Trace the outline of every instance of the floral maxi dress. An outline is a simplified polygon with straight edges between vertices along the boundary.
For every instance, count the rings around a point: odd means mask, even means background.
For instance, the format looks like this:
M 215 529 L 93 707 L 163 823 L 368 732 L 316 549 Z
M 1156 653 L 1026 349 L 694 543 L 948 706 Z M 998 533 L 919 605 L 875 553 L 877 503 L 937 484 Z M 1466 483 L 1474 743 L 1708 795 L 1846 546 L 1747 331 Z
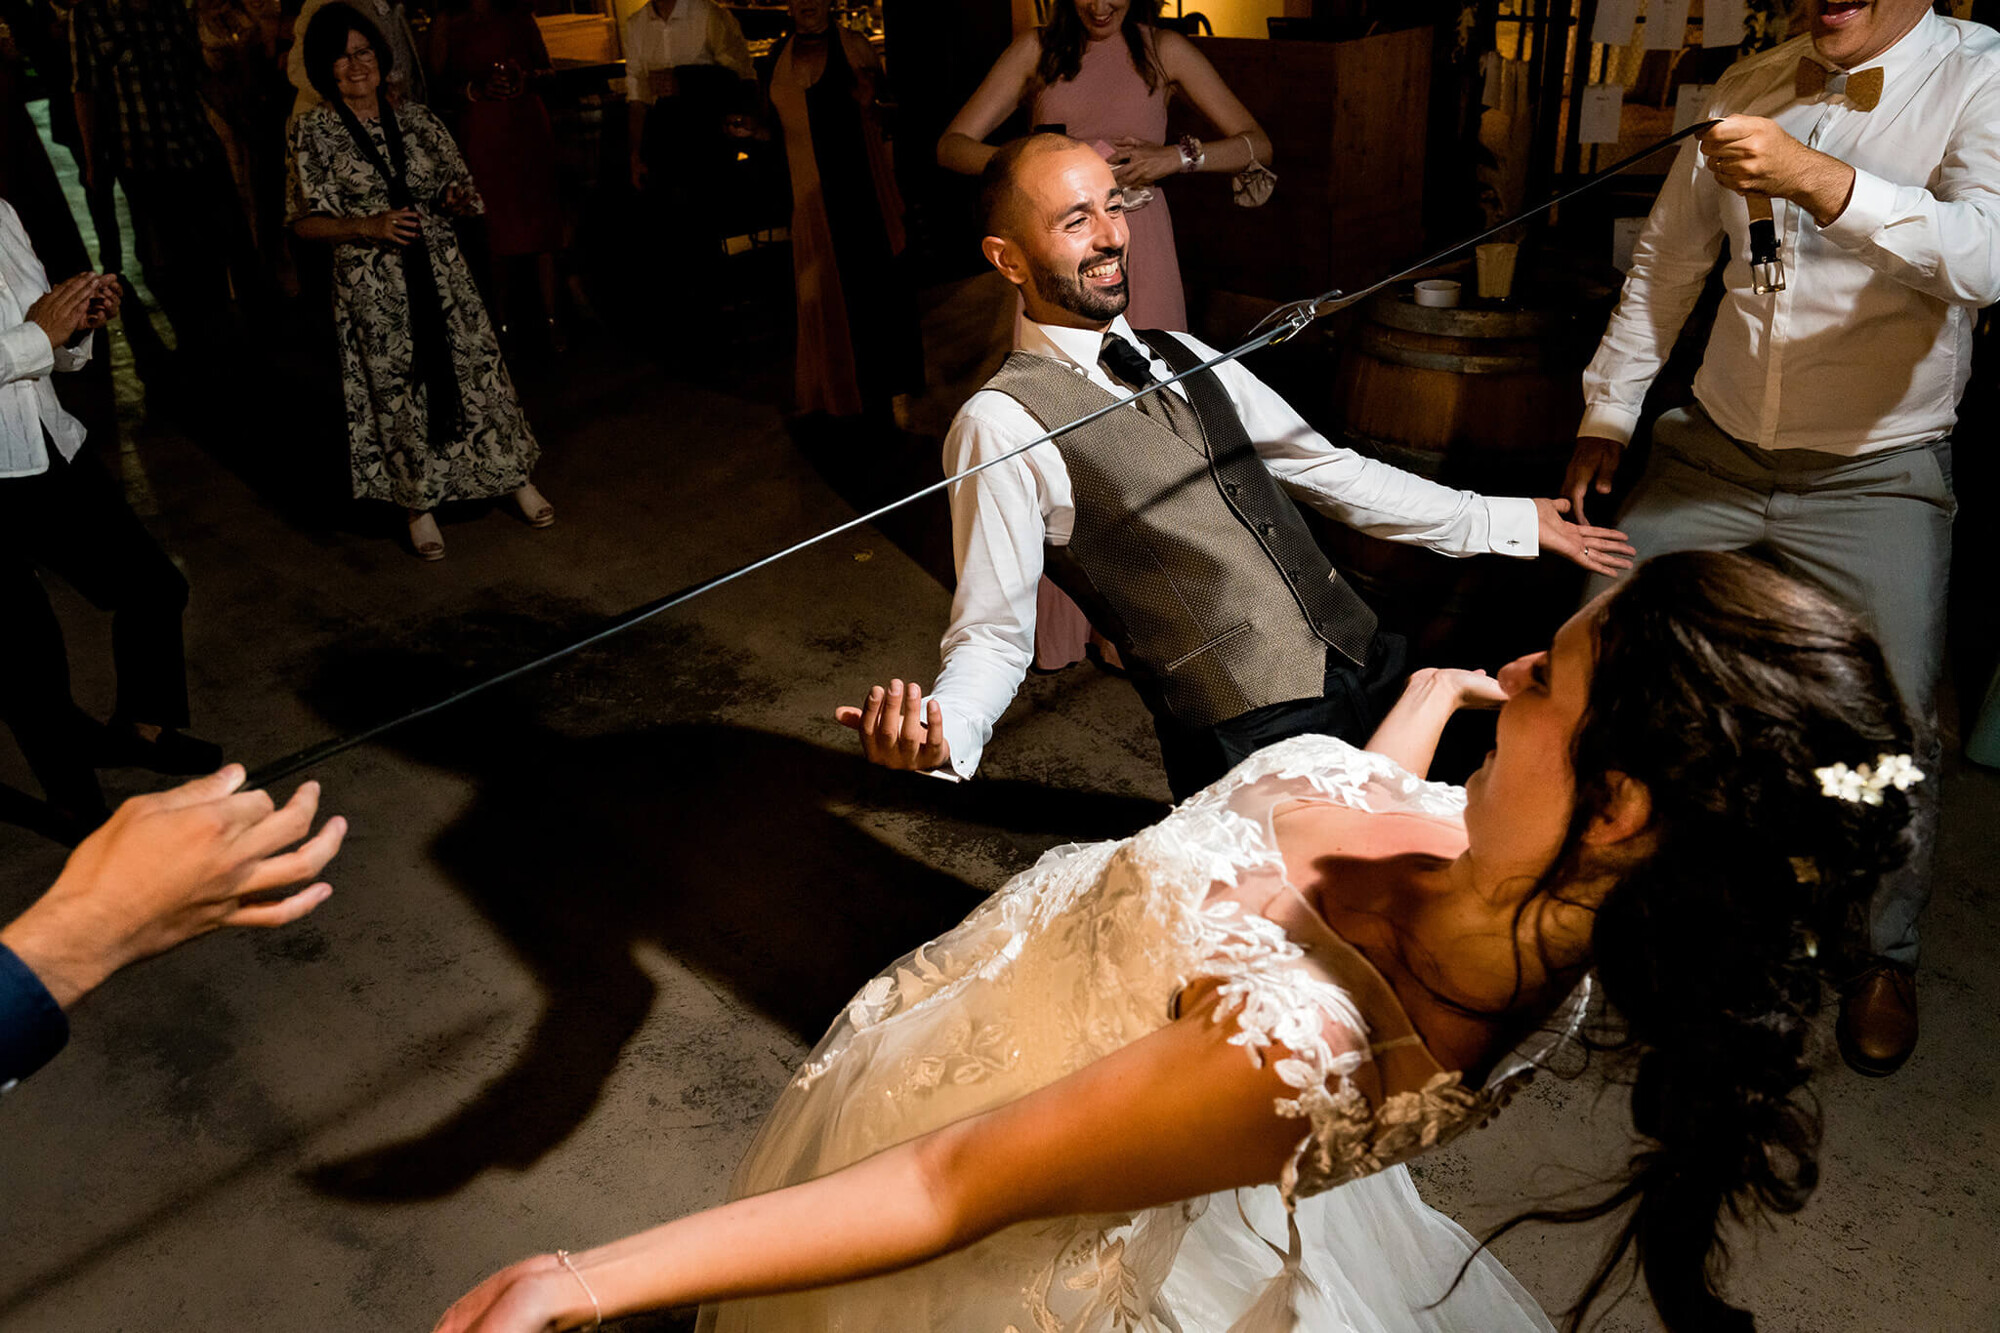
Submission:
M 449 133 L 427 108 L 412 103 L 393 110 L 383 109 L 399 118 L 406 158 L 406 178 L 420 217 L 422 237 L 407 250 L 377 241 L 342 241 L 333 247 L 333 300 L 342 367 L 354 495 L 424 511 L 445 502 L 506 494 L 527 483 L 539 450 L 500 354 L 496 337 L 442 202 L 455 184 L 482 210 L 470 173 Z M 351 220 L 389 210 L 388 183 L 355 144 L 333 107 L 322 104 L 298 112 L 289 131 L 288 224 L 312 214 Z M 428 246 L 461 402 L 461 426 L 449 443 L 435 445 L 428 437 L 427 391 L 414 374 L 416 349 L 403 268 L 418 243 Z M 380 121 L 361 121 L 385 162 L 389 153 Z

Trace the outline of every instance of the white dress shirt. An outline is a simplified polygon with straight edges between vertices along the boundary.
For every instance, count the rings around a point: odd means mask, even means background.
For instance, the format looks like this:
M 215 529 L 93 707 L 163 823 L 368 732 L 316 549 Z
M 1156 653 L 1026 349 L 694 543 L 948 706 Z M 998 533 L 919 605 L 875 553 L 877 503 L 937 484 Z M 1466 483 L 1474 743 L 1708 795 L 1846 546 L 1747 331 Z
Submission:
M 1037 589 L 1047 544 L 1068 545 L 1075 519 L 1071 482 L 1056 444 L 1046 443 L 949 488 L 957 581 L 951 624 L 942 642 L 943 667 L 933 692 L 942 710 L 953 775 L 970 777 L 996 722 L 1013 699 L 1032 657 Z M 1427 546 L 1452 557 L 1491 553 L 1528 557 L 1538 555 L 1538 519 L 1532 499 L 1493 499 L 1446 487 L 1331 444 L 1237 360 L 1214 368 L 1261 460 L 1290 494 L 1332 517 L 1372 536 Z M 980 390 L 961 408 L 944 442 L 943 459 L 947 476 L 1015 449 L 1045 432 L 1017 400 L 997 390 Z M 1038 324 L 1024 318 L 1017 322 L 1016 348 L 1059 361 L 1115 396 L 1128 394 L 1098 365 L 1104 335 L 1099 331 Z M 1156 379 L 1172 374 L 1119 316 L 1109 329 L 1146 354 Z M 1206 360 L 1217 353 L 1188 334 L 1172 334 Z M 1187 398 L 1181 384 L 1163 390 Z
M 73 347 L 55 347 L 40 325 L 26 318 L 27 308 L 51 287 L 13 206 L 0 199 L 0 478 L 39 475 L 49 467 L 44 428 L 67 461 L 74 458 L 86 435 L 84 426 L 61 407 L 49 377 L 52 372 L 72 372 L 87 363 L 94 334 L 87 335 Z
M 1586 412 L 1579 434 L 1629 440 L 1647 390 L 1702 289 L 1726 234 L 1730 243 L 1725 295 L 1693 387 L 1697 398 L 1723 432 L 1767 449 L 1799 448 L 1850 456 L 1937 439 L 1950 432 L 1969 373 L 1974 310 L 2000 299 L 2000 33 L 1928 12 L 1897 44 L 1856 70 L 1880 66 L 1885 74 L 1881 101 L 1866 113 L 1846 103 L 1837 75 L 1822 95 L 1802 102 L 1793 95 L 1798 61 L 1814 52 L 1805 36 L 1733 65 L 1717 85 L 1704 117 L 1738 113 L 1770 118 L 1800 141 L 1855 168 L 1852 198 L 1838 218 L 1821 228 L 1806 210 L 1781 199 L 1772 200 L 1788 277 L 1785 291 L 1759 296 L 1751 290 L 1745 199 L 1715 183 L 1694 140 L 1684 145 L 1635 249 L 1633 267 L 1603 340 L 1584 377 Z
M 653 72 L 685 65 L 715 65 L 728 68 L 747 81 L 756 78 L 748 46 L 734 15 L 707 0 L 678 0 L 670 17 L 663 20 L 652 3 L 645 4 L 627 21 L 625 51 L 626 85 L 628 100 L 649 105 L 656 100 L 650 77 Z

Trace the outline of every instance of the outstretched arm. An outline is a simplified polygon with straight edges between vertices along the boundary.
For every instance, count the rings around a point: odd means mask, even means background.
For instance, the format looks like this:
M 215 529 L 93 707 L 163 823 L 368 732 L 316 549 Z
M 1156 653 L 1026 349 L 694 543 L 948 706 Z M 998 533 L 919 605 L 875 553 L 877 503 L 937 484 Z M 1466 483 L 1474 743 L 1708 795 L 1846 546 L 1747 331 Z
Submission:
M 1444 726 L 1462 708 L 1498 708 L 1507 698 L 1497 681 L 1482 670 L 1474 671 L 1446 668 L 1426 668 L 1413 672 L 1400 698 L 1369 739 L 1365 749 L 1388 757 L 1414 776 L 1426 776 Z
M 1133 1211 L 1230 1188 L 1273 1182 L 1306 1130 L 1305 1121 L 1279 1117 L 1273 1102 L 1297 1095 L 1274 1072 L 1283 1050 L 1271 1049 L 1260 1067 L 1227 1040 L 1236 1025 L 1212 1022 L 1212 1000 L 1162 1030 L 1020 1100 L 895 1147 L 821 1179 L 710 1210 L 571 1257 L 582 1281 L 549 1255 L 526 1260 L 489 1278 L 446 1312 L 437 1333 L 523 1333 L 584 1327 L 595 1317 L 585 1284 L 609 1319 L 637 1311 L 816 1287 L 897 1270 L 955 1250 L 1015 1223 L 1054 1216 Z
M 1040 53 L 1039 36 L 1032 31 L 1016 39 L 1006 50 L 944 131 L 937 146 L 937 161 L 943 168 L 960 174 L 979 175 L 996 149 L 983 142 L 1024 100 Z

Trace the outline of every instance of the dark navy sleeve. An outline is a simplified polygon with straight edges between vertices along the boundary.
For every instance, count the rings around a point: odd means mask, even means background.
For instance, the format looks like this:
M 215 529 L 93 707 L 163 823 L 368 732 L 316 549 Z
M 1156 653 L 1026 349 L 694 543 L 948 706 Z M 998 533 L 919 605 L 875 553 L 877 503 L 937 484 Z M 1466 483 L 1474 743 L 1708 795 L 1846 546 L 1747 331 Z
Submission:
M 64 1048 L 70 1032 L 66 1015 L 34 972 L 9 949 L 0 944 L 0 1092 L 9 1089 L 14 1083 L 38 1070 Z

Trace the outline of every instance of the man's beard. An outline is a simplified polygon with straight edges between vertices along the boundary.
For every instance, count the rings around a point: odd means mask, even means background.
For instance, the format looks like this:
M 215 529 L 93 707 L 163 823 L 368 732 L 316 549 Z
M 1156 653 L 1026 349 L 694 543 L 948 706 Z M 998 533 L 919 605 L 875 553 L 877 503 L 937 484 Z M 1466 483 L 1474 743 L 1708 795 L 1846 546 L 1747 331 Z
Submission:
M 1084 282 L 1077 271 L 1064 272 L 1036 263 L 1030 264 L 1030 275 L 1037 293 L 1042 300 L 1086 320 L 1107 322 L 1126 311 L 1129 301 L 1129 271 L 1126 265 L 1126 251 L 1120 250 L 1117 254 L 1122 279 L 1114 287 L 1098 288 Z M 1096 263 L 1109 256 L 1099 253 L 1078 268 Z

